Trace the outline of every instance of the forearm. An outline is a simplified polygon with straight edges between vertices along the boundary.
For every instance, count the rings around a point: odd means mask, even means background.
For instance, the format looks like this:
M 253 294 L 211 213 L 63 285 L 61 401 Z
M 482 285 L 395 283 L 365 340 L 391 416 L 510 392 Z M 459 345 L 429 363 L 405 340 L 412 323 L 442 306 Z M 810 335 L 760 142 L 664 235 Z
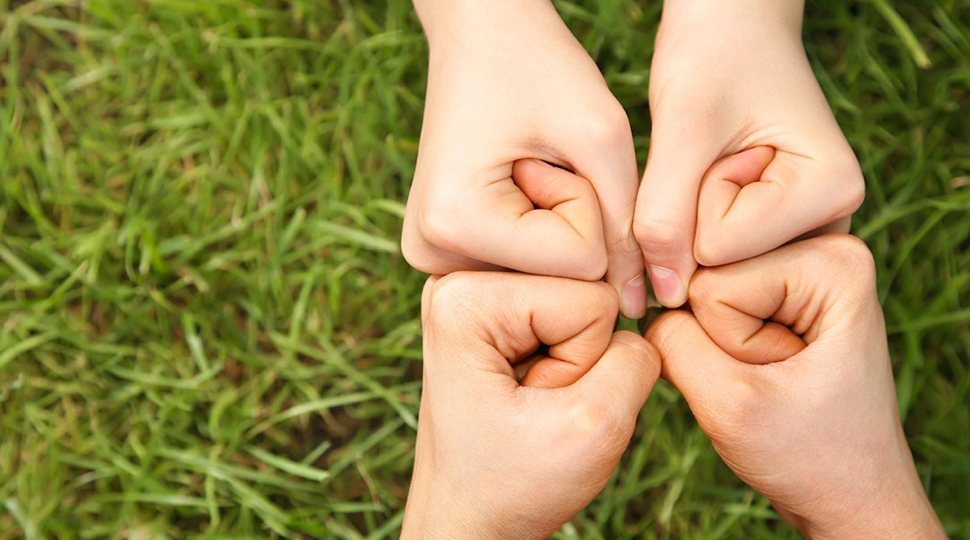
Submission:
M 804 0 L 664 0 L 662 16 L 662 21 L 668 25 L 678 25 L 711 22 L 724 29 L 730 29 L 739 25 L 752 24 L 779 23 L 786 28 L 800 33 L 804 8 Z
M 551 16 L 559 20 L 558 15 L 550 0 L 412 0 L 430 45 L 433 49 L 440 41 L 453 41 L 447 36 L 456 37 L 479 30 L 485 30 L 503 23 L 513 24 L 544 20 Z

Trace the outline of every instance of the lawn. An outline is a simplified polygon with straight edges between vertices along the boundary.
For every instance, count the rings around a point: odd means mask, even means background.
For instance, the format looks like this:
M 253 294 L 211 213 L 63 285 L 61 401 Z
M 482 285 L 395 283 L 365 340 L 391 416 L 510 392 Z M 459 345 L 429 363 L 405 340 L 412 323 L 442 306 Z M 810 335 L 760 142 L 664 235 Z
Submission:
M 426 75 L 426 44 L 409 2 L 333 0 L 0 0 L 0 539 L 309 538 L 373 539 L 397 536 L 412 466 L 421 369 L 419 298 L 423 278 L 401 258 L 398 240 L 418 143 Z M 808 2 L 805 37 L 811 62 L 866 175 L 869 193 L 853 225 L 875 254 L 904 423 L 925 488 L 952 538 L 970 538 L 970 2 L 966 0 L 820 0 Z M 799 537 L 762 498 L 749 490 L 722 464 L 674 388 L 661 383 L 644 408 L 630 449 L 606 490 L 555 538 L 767 539 Z M 646 88 L 660 1 L 606 0 L 556 4 L 631 116 L 641 167 L 645 160 L 649 130 Z

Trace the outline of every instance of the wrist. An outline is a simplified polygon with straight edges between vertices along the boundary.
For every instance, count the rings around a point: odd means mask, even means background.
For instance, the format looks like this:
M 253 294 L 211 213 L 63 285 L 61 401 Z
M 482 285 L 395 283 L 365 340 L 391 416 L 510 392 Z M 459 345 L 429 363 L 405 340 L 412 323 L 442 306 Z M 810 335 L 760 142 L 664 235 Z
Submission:
M 469 499 L 461 497 L 475 493 L 474 487 L 465 485 L 457 489 L 442 489 L 413 483 L 409 493 L 402 529 L 401 540 L 435 539 L 440 540 L 542 540 L 554 531 L 538 531 L 532 524 L 524 522 L 512 513 L 494 509 L 486 510 L 487 498 L 480 494 Z
M 924 540 L 947 539 L 945 533 L 919 482 L 915 469 L 910 462 L 906 477 L 898 482 L 884 485 L 877 494 L 866 500 L 853 511 L 821 519 L 813 519 L 810 515 L 802 518 L 801 528 L 807 538 L 815 540 L 912 539 Z
M 946 540 L 947 536 L 928 501 L 916 507 L 909 506 L 902 509 L 893 509 L 889 507 L 874 509 L 870 515 L 862 516 L 856 521 L 822 527 L 806 522 L 801 530 L 809 540 L 884 540 L 896 539 L 919 540 Z
M 486 520 L 478 519 L 473 510 L 463 509 L 462 503 L 454 496 L 442 496 L 441 491 L 431 487 L 433 474 L 419 474 L 417 469 L 409 493 L 402 528 L 401 540 L 439 539 L 444 540 L 498 540 L 503 537 L 495 531 Z

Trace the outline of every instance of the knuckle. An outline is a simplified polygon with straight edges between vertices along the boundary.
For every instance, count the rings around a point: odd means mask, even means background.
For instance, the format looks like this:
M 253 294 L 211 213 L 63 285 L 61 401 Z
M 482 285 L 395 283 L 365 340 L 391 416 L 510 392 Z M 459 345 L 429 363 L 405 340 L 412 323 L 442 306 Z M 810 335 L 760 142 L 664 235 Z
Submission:
M 861 240 L 855 236 L 844 234 L 832 235 L 827 237 L 827 246 L 831 257 L 835 259 L 842 268 L 854 271 L 864 271 L 868 269 L 874 269 L 874 260 L 866 244 Z
M 673 223 L 648 217 L 638 217 L 634 220 L 633 232 L 645 255 L 650 255 L 660 253 L 665 253 L 678 248 L 685 243 L 686 239 L 681 227 Z
M 598 288 L 598 293 L 602 299 L 601 305 L 605 308 L 604 313 L 607 313 L 611 315 L 611 320 L 615 318 L 615 314 L 618 313 L 619 307 L 619 298 L 615 288 L 606 283 L 601 281 L 597 281 L 593 283 Z
M 475 306 L 479 304 L 478 297 L 483 287 L 481 273 L 471 272 L 454 272 L 439 279 L 432 285 L 428 295 L 428 306 L 429 321 L 466 321 L 475 311 Z
M 606 105 L 597 108 L 587 123 L 586 130 L 590 139 L 599 145 L 610 146 L 632 142 L 632 134 L 629 120 L 622 106 L 618 102 L 612 101 Z
M 841 276 L 850 276 L 845 280 L 838 280 L 843 284 L 856 284 L 867 293 L 870 287 L 876 283 L 876 271 L 874 259 L 866 244 L 856 237 L 846 234 L 835 234 L 818 238 L 818 242 L 823 242 L 822 249 L 814 251 L 817 257 L 824 259 L 820 261 L 831 273 Z
M 576 268 L 576 277 L 585 281 L 598 281 L 605 275 L 608 267 L 608 259 L 606 250 L 601 244 L 588 242 L 586 247 L 583 251 L 578 260 L 578 264 Z
M 632 225 L 628 223 L 623 227 L 611 234 L 607 244 L 607 251 L 615 256 L 626 257 L 635 255 L 640 256 L 640 250 L 633 233 Z
M 864 200 L 866 191 L 864 178 L 857 161 L 853 158 L 852 162 L 833 175 L 839 197 L 837 203 L 833 208 L 833 213 L 829 218 L 833 220 L 842 218 L 851 215 L 860 207 Z
M 431 273 L 430 266 L 431 262 L 421 240 L 416 237 L 417 233 L 413 226 L 406 216 L 401 241 L 401 251 L 404 258 L 410 266 L 422 272 Z
M 716 266 L 727 263 L 725 248 L 726 244 L 722 235 L 718 232 L 716 227 L 704 226 L 698 223 L 693 249 L 694 257 L 698 264 L 704 266 Z
M 720 289 L 717 283 L 717 273 L 716 269 L 706 268 L 700 267 L 693 275 L 688 288 L 688 294 L 690 305 L 707 303 L 711 301 L 716 295 Z
M 631 437 L 633 426 L 630 420 L 617 412 L 618 408 L 612 406 L 602 399 L 579 399 L 567 410 L 568 425 L 575 427 L 572 433 L 577 440 L 603 448 L 611 448 Z M 593 454 L 600 453 L 594 450 Z
M 428 243 L 432 245 L 448 251 L 453 251 L 457 240 L 457 224 L 452 222 L 447 215 L 442 212 L 432 210 L 423 212 L 417 217 L 417 228 L 421 237 Z M 436 208 L 446 208 L 446 206 L 441 205 Z
M 630 331 L 618 331 L 612 337 L 613 343 L 626 347 L 634 351 L 634 357 L 641 359 L 638 363 L 639 367 L 644 370 L 648 374 L 648 378 L 656 381 L 659 377 L 661 368 L 659 351 L 645 337 Z
M 693 317 L 687 311 L 680 309 L 666 311 L 650 324 L 644 332 L 644 336 L 651 346 L 657 350 L 661 357 L 665 354 L 675 350 L 680 343 L 680 336 L 684 335 L 684 327 Z

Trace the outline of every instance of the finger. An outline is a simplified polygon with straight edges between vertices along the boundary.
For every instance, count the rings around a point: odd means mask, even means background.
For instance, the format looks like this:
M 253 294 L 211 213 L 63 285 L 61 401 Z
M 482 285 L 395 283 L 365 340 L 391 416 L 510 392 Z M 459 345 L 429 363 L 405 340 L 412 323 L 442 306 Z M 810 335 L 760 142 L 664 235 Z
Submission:
M 617 314 L 618 302 L 614 289 L 603 283 L 509 273 L 461 272 L 442 277 L 435 285 L 430 295 L 425 335 L 436 335 L 431 356 L 464 359 L 482 370 L 515 378 L 514 365 L 527 358 L 535 361 L 523 377 L 523 385 L 550 387 L 566 386 L 579 379 L 607 349 Z M 549 348 L 539 360 L 532 356 L 543 343 Z M 450 369 L 467 370 L 457 361 Z
M 541 257 L 544 251 L 550 252 L 569 273 L 562 277 L 572 277 L 577 279 L 598 280 L 604 275 L 606 262 L 602 223 L 597 196 L 588 180 L 571 172 L 536 159 L 517 160 L 513 165 L 512 176 L 519 189 L 538 208 L 522 213 L 515 224 L 518 232 L 514 238 L 522 238 L 524 243 L 533 243 L 544 248 L 538 252 L 523 254 L 532 258 Z M 563 231 L 566 243 L 560 246 L 555 245 L 556 238 L 546 235 L 546 229 Z M 534 273 L 563 276 L 564 272 L 547 271 Z M 581 260 L 591 254 L 592 260 Z
M 705 172 L 717 157 L 709 144 L 685 143 L 698 140 L 699 129 L 667 127 L 658 121 L 652 131 L 647 165 L 637 199 L 634 223 L 634 232 L 643 254 L 651 285 L 659 302 L 668 307 L 678 307 L 687 299 L 687 284 L 696 267 L 693 252 L 693 244 L 699 184 Z
M 826 322 L 852 320 L 852 316 L 825 317 L 835 309 L 860 310 L 871 285 L 861 283 L 874 280 L 868 251 L 861 242 L 845 235 L 832 235 L 788 245 L 761 256 L 725 266 L 702 269 L 696 273 L 690 288 L 690 306 L 701 325 L 713 341 L 726 352 L 738 359 L 750 363 L 767 363 L 783 360 L 797 353 L 821 333 Z
M 414 216 L 419 213 L 416 205 L 408 205 L 406 212 L 404 226 L 402 230 L 401 246 L 402 254 L 409 265 L 417 270 L 425 273 L 442 275 L 464 270 L 491 271 L 501 270 L 502 267 L 485 262 L 439 248 L 427 240 L 419 228 L 412 224 L 420 218 Z
M 652 390 L 660 374 L 661 366 L 660 356 L 656 349 L 644 338 L 632 332 L 621 331 L 613 334 L 608 348 L 602 356 L 583 377 L 569 388 L 574 392 L 578 392 L 582 397 L 571 397 L 572 400 L 580 400 L 593 405 L 596 409 L 609 411 L 618 422 L 632 425 Z
M 606 145 L 584 145 L 578 149 L 577 172 L 590 181 L 594 188 L 600 205 L 608 264 L 605 278 L 608 283 L 614 286 L 620 298 L 621 313 L 627 318 L 638 319 L 645 315 L 647 304 L 647 293 L 643 257 L 633 232 L 633 221 L 639 180 L 634 146 L 625 112 L 622 117 L 609 125 L 616 126 L 614 135 L 602 138 Z
M 785 325 L 771 320 L 783 305 L 786 299 L 788 281 L 784 275 L 773 274 L 776 279 L 771 282 L 755 281 L 766 278 L 760 273 L 754 274 L 714 269 L 701 269 L 695 275 L 690 288 L 690 305 L 695 315 L 711 337 L 720 347 L 739 360 L 756 364 L 762 364 L 784 360 L 795 354 L 806 346 L 805 342 Z M 716 290 L 722 287 L 739 287 L 742 292 Z
M 828 234 L 848 234 L 851 228 L 851 216 L 847 216 L 843 218 L 813 230 L 794 239 L 793 242 Z
M 490 263 L 530 273 L 596 281 L 604 275 L 607 261 L 598 201 L 591 185 L 584 178 L 539 160 L 517 160 L 512 167 L 512 178 L 488 186 L 480 213 L 491 213 L 486 220 L 466 222 L 472 240 L 463 250 L 467 256 L 476 256 Z
M 838 170 L 810 158 L 763 146 L 749 149 L 720 159 L 705 176 L 700 188 L 697 224 L 694 246 L 695 259 L 702 265 L 712 266 L 730 263 L 766 252 L 799 236 L 847 217 L 858 208 L 865 190 L 857 165 Z
M 645 337 L 659 352 L 662 367 L 661 376 L 676 387 L 684 396 L 691 408 L 702 406 L 717 409 L 719 400 L 726 394 L 721 388 L 730 388 L 733 381 L 740 380 L 743 366 L 723 351 L 714 343 L 694 317 L 689 312 L 682 310 L 666 311 L 646 329 Z
M 447 273 L 459 270 L 475 270 L 508 268 L 530 273 L 597 281 L 605 273 L 607 262 L 598 201 L 591 185 L 581 177 L 538 160 L 517 160 L 506 169 L 493 172 L 494 179 L 476 184 L 483 186 L 474 192 L 446 189 L 431 196 L 424 213 L 416 209 L 407 216 L 404 239 L 405 257 L 419 270 L 432 273 Z

